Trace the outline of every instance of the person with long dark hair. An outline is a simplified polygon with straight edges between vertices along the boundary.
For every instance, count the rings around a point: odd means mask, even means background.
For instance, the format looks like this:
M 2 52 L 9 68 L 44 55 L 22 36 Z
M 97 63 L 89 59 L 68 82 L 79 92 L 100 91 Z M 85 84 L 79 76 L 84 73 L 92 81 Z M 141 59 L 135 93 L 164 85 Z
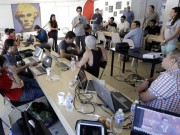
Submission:
M 50 32 L 48 34 L 49 38 L 53 38 L 54 39 L 53 50 L 55 50 L 57 52 L 58 49 L 57 46 L 58 30 L 61 30 L 58 28 L 58 24 L 57 23 L 55 14 L 51 14 L 49 24 Z
M 162 52 L 165 56 L 166 55 L 170 52 L 176 48 L 177 40 L 178 42 L 178 37 L 180 33 L 180 7 L 176 7 L 172 8 L 172 9 L 170 13 L 170 20 L 167 22 L 162 30 L 161 37 L 162 35 L 161 48 Z

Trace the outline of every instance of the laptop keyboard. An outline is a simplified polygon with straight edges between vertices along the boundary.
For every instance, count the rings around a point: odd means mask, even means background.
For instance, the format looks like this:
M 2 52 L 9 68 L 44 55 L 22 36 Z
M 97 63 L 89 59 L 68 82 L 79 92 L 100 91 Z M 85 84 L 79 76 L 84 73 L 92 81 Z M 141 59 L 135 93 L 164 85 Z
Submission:
M 130 111 L 130 109 L 132 102 L 121 94 L 122 93 L 116 92 L 111 92 L 112 96 L 112 98 L 115 110 L 116 111 L 120 108 L 122 108 L 124 112 L 126 112 Z
M 42 73 L 45 72 L 47 71 L 43 68 L 41 67 L 36 67 L 37 70 Z

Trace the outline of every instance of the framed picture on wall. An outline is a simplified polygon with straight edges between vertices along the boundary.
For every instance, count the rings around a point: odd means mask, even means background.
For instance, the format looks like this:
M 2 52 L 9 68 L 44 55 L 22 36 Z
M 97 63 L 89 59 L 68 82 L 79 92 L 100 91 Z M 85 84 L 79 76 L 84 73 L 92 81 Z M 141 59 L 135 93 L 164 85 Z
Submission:
M 121 1 L 117 2 L 116 3 L 116 9 L 121 9 L 122 3 Z
M 113 12 L 113 6 L 109 6 L 109 12 Z
M 114 11 L 114 15 L 112 16 L 117 16 L 117 11 Z
M 127 5 L 128 7 L 130 2 L 128 1 L 127 1 Z
M 108 6 L 108 2 L 105 2 L 105 6 Z
M 108 7 L 105 7 L 105 11 L 108 11 Z
M 120 14 L 124 14 L 124 10 L 120 10 L 119 13 Z

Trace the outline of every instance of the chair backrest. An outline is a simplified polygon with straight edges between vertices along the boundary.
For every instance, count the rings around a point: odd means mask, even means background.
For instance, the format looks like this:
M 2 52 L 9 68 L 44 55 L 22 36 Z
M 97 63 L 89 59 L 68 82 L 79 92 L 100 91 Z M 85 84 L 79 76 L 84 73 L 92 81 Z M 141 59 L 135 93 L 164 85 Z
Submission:
M 134 49 L 135 45 L 134 47 L 134 43 L 133 40 L 129 39 L 123 39 L 122 43 L 123 42 L 127 42 L 129 44 L 130 48 L 130 49 Z
M 51 49 L 52 49 L 54 41 L 54 39 L 53 38 L 49 38 L 48 41 L 49 46 L 50 44 Z
M 120 37 L 118 33 L 112 33 L 112 35 L 111 39 L 114 45 L 115 44 L 121 42 L 121 41 Z
M 105 36 L 103 32 L 97 31 L 98 39 L 98 40 L 105 41 L 106 41 L 106 40 Z

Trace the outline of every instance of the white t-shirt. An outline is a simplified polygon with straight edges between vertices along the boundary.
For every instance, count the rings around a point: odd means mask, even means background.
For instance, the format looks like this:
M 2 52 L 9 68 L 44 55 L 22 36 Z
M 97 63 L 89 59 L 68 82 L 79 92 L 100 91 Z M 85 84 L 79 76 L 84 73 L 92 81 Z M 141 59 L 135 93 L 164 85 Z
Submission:
M 123 23 L 121 22 L 119 23 L 118 28 L 119 29 L 119 32 L 123 31 L 126 32 L 126 29 L 129 29 L 130 28 L 130 25 L 129 22 L 125 21 Z M 124 30 L 125 30 L 125 31 Z

